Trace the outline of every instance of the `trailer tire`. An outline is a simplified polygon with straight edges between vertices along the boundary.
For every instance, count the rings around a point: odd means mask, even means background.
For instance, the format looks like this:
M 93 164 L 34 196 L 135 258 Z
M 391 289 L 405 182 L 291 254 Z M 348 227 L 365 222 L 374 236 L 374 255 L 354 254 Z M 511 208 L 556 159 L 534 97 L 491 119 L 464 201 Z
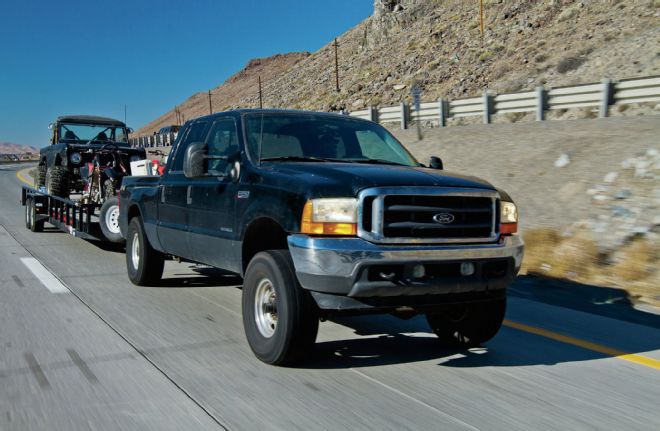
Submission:
M 500 329 L 504 319 L 506 308 L 506 296 L 495 300 L 465 304 L 455 304 L 450 309 L 425 314 L 427 321 L 432 330 L 444 344 L 467 347 L 476 346 L 493 338 Z
M 46 178 L 47 166 L 45 165 L 38 165 L 37 167 L 37 171 L 34 184 L 36 189 L 38 189 L 41 187 L 46 185 Z
M 124 239 L 119 227 L 119 202 L 117 197 L 111 197 L 103 203 L 100 210 L 99 219 L 99 224 L 103 234 L 107 240 L 113 243 L 123 243 Z
M 48 193 L 58 197 L 68 198 L 70 189 L 69 178 L 69 173 L 66 167 L 60 166 L 54 166 L 47 170 L 45 176 L 45 180 L 47 191 Z
M 43 231 L 45 220 L 37 220 L 36 206 L 34 200 L 30 198 L 26 202 L 25 209 L 26 207 L 26 227 L 33 232 L 41 232 Z
M 249 263 L 245 275 L 242 296 L 242 307 L 243 323 L 247 341 L 256 357 L 266 363 L 277 365 L 286 365 L 301 359 L 312 349 L 317 335 L 319 323 L 318 308 L 309 292 L 302 288 L 298 282 L 289 250 L 270 250 L 256 254 Z
M 164 266 L 164 258 L 163 254 L 154 249 L 149 243 L 145 233 L 143 223 L 139 217 L 135 217 L 130 220 L 127 234 L 126 257 L 127 272 L 129 280 L 134 284 L 140 286 L 152 286 L 157 284 L 161 280 Z

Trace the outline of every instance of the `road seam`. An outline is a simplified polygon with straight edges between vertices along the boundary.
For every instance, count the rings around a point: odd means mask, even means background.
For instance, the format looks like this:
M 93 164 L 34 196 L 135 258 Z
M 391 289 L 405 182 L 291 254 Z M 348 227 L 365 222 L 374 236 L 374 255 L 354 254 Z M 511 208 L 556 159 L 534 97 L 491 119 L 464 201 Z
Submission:
M 479 431 L 479 429 L 431 405 L 426 403 L 423 401 L 405 393 L 381 381 L 353 368 L 350 368 L 351 371 L 366 379 L 383 387 L 403 397 L 432 410 L 442 416 L 462 426 L 472 430 Z
M 540 336 L 600 353 L 619 359 L 643 365 L 660 371 L 660 360 L 655 359 L 640 355 L 634 354 L 576 338 L 533 326 L 509 320 L 504 320 L 504 326 L 505 326 L 525 332 Z

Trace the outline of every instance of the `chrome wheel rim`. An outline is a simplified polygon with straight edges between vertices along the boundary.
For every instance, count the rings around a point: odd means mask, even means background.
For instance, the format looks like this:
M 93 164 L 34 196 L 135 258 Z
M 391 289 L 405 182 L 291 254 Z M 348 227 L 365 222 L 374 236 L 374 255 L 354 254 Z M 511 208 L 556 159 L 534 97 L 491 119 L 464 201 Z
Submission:
M 32 204 L 28 203 L 25 208 L 26 208 L 26 213 L 25 211 L 26 217 L 26 223 L 29 228 L 31 225 L 31 205 Z
M 119 218 L 119 207 L 115 204 L 111 209 L 106 212 L 105 217 L 105 224 L 108 229 L 111 233 L 118 234 L 120 233 L 118 218 Z
M 137 231 L 133 236 L 131 246 L 131 259 L 134 269 L 138 269 L 139 268 L 140 256 L 140 250 L 139 237 Z
M 274 334 L 276 330 L 278 318 L 277 311 L 277 299 L 276 292 L 272 283 L 269 279 L 264 278 L 259 281 L 256 289 L 254 306 L 255 320 L 258 329 L 262 336 L 266 338 L 271 338 Z

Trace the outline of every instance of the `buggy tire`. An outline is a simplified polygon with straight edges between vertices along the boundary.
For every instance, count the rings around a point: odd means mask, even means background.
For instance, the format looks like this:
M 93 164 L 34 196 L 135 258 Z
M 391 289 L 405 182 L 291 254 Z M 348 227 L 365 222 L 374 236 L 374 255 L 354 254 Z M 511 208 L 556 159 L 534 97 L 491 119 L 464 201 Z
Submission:
M 46 185 L 46 178 L 47 166 L 45 165 L 38 165 L 37 167 L 37 171 L 35 179 L 34 185 L 37 190 L 41 187 Z
M 109 241 L 113 243 L 123 243 L 124 239 L 119 227 L 119 202 L 117 197 L 112 197 L 105 201 L 101 207 L 99 217 L 99 224 L 104 237 Z
M 426 318 L 432 330 L 444 344 L 467 347 L 480 345 L 494 337 L 499 330 L 504 319 L 506 308 L 506 296 L 495 300 L 465 304 L 454 304 L 450 308 L 427 313 Z
M 156 285 L 161 281 L 164 265 L 164 255 L 151 247 L 147 238 L 142 221 L 139 217 L 135 217 L 130 220 L 127 234 L 126 247 L 126 261 L 128 278 L 134 284 L 140 286 L 151 286 Z
M 69 173 L 66 167 L 60 166 L 54 166 L 47 170 L 45 177 L 46 188 L 48 193 L 58 197 L 68 198 L 70 189 L 69 178 Z
M 310 293 L 302 288 L 297 280 L 292 260 L 288 250 L 271 250 L 257 253 L 249 263 L 245 275 L 242 296 L 242 312 L 244 329 L 248 343 L 256 357 L 266 363 L 277 365 L 287 365 L 302 359 L 312 349 L 316 339 L 319 323 L 319 315 L 317 306 Z

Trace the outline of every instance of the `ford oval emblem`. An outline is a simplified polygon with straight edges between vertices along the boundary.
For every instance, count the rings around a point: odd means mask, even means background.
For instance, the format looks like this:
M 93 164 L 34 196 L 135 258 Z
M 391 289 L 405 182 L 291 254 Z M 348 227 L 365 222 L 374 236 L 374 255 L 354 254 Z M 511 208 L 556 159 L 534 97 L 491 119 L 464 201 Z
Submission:
M 452 223 L 455 219 L 454 215 L 449 213 L 440 213 L 434 215 L 433 218 L 434 221 L 441 224 L 448 224 Z

